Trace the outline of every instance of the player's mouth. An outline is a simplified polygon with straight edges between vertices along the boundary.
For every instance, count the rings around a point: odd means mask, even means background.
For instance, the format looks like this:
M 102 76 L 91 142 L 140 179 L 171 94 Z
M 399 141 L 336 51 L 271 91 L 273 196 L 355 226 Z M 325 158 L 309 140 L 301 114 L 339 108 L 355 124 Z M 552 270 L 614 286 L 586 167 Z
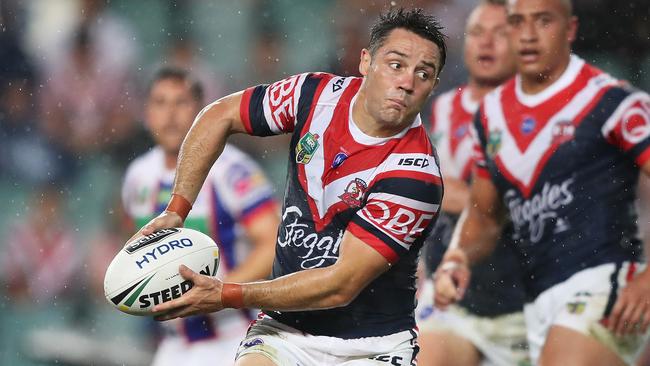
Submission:
M 520 59 L 525 63 L 534 63 L 538 61 L 540 57 L 540 53 L 538 50 L 534 49 L 523 49 L 519 51 L 519 53 Z
M 479 55 L 477 59 L 479 64 L 482 65 L 489 66 L 495 63 L 495 58 L 491 55 Z
M 406 109 L 407 107 L 407 105 L 405 101 L 401 99 L 392 98 L 388 98 L 390 99 L 387 99 L 390 107 L 393 107 L 397 109 Z

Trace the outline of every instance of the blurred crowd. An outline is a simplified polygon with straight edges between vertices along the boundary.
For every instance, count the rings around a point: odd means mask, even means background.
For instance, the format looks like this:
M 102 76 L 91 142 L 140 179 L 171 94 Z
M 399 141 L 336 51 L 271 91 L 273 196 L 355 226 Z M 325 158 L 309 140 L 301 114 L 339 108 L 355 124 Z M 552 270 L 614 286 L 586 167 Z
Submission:
M 267 83 L 302 71 L 326 71 L 344 75 L 357 75 L 360 49 L 366 45 L 369 24 L 389 2 L 365 0 L 289 0 L 199 1 L 150 0 L 133 2 L 124 0 L 1 0 L 0 5 L 0 203 L 0 326 L 0 365 L 27 365 L 39 362 L 66 364 L 147 364 L 155 339 L 147 334 L 148 321 L 123 315 L 108 307 L 103 297 L 103 274 L 108 262 L 132 233 L 125 232 L 119 201 L 119 188 L 127 163 L 153 145 L 142 122 L 143 94 L 149 77 L 161 64 L 186 67 L 204 83 L 208 101 L 257 83 Z M 587 60 L 645 90 L 650 90 L 650 9 L 644 0 L 575 0 L 576 14 L 582 20 L 575 51 Z M 464 21 L 475 0 L 392 1 L 398 5 L 423 7 L 441 18 L 449 39 L 449 57 L 438 90 L 446 90 L 466 78 L 461 56 Z M 258 160 L 276 185 L 277 196 L 281 196 L 286 168 L 286 137 L 236 139 L 240 146 Z

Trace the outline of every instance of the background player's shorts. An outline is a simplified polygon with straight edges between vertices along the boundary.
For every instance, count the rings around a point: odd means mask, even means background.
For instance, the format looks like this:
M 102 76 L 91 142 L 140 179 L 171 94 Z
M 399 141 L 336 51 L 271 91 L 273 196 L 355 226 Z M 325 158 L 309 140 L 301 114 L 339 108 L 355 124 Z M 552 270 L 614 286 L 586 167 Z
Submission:
M 551 326 L 562 326 L 579 332 L 595 339 L 609 348 L 617 354 L 627 363 L 631 363 L 642 346 L 647 335 L 630 335 L 622 337 L 616 337 L 601 323 L 608 308 L 612 308 L 616 300 L 616 294 L 612 290 L 620 291 L 634 275 L 642 270 L 646 265 L 626 262 L 620 265 L 610 263 L 583 270 L 575 274 L 565 281 L 554 286 L 541 293 L 532 303 L 526 304 L 524 309 L 526 322 L 528 329 L 528 339 L 532 358 L 535 363 L 539 359 L 546 337 Z
M 241 311 L 227 308 L 224 312 L 213 314 L 218 332 L 216 337 L 198 340 L 189 342 L 186 337 L 179 333 L 184 330 L 172 331 L 165 329 L 166 333 L 157 349 L 151 366 L 176 366 L 181 365 L 194 366 L 211 365 L 215 364 L 227 366 L 234 364 L 235 356 L 240 343 L 247 331 L 250 321 L 240 314 L 234 315 L 232 313 Z M 164 323 L 174 323 L 182 328 L 182 321 L 173 320 Z
M 507 314 L 496 317 L 479 317 L 468 312 L 463 308 L 454 304 L 444 311 L 435 308 L 433 304 L 434 289 L 433 282 L 429 278 L 424 283 L 418 295 L 418 305 L 416 309 L 416 320 L 421 334 L 439 332 L 450 332 L 468 340 L 482 353 L 483 359 L 481 365 L 485 366 L 490 365 L 530 365 L 524 316 L 522 312 Z
M 237 358 L 254 353 L 265 355 L 278 366 L 306 366 L 339 365 L 347 366 L 386 365 L 414 366 L 417 353 L 419 349 L 417 342 L 417 334 L 415 330 L 408 330 L 386 336 L 351 339 L 343 339 L 334 337 L 310 335 L 276 321 L 265 315 L 261 315 L 251 326 L 246 337 L 241 343 L 237 354 Z

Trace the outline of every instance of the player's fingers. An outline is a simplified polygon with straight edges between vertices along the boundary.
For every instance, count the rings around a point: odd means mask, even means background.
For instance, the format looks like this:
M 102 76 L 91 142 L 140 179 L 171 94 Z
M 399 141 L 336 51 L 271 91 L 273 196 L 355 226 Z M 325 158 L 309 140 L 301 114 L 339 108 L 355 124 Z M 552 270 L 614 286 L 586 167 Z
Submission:
M 453 277 L 457 288 L 456 291 L 456 300 L 462 299 L 467 288 L 469 283 L 470 273 L 465 267 L 461 267 L 455 271 L 454 270 Z
M 189 310 L 190 306 L 186 305 L 176 309 L 171 310 L 159 315 L 155 316 L 154 319 L 158 321 L 165 321 L 181 317 L 188 316 L 189 314 Z
M 619 295 L 619 296 L 608 318 L 608 327 L 611 332 L 615 332 L 617 328 L 623 311 L 625 307 L 625 301 L 623 296 Z
M 181 264 L 179 267 L 179 272 L 182 277 L 186 280 L 190 280 L 191 281 L 195 284 L 199 281 L 200 281 L 200 275 L 195 272 L 185 265 Z
M 442 306 L 446 307 L 455 299 L 457 294 L 456 287 L 452 278 L 449 273 L 441 273 L 437 278 L 435 284 L 435 295 L 434 299 L 437 306 Z
M 633 325 L 631 319 L 633 314 L 635 310 L 635 303 L 628 301 L 625 307 L 620 316 L 617 327 L 614 334 L 621 336 L 628 332 Z
M 646 304 L 644 315 L 643 313 L 643 317 L 641 325 L 641 333 L 644 334 L 647 332 L 648 328 L 650 325 L 650 307 L 647 305 Z
M 168 301 L 154 306 L 155 307 L 151 310 L 155 313 L 164 313 L 180 308 L 184 307 L 189 305 L 189 301 L 188 298 L 192 290 L 191 290 L 179 298 Z
M 628 334 L 639 332 L 641 328 L 642 324 L 642 319 L 645 308 L 642 304 L 637 304 L 634 308 L 630 315 L 627 326 L 623 331 Z

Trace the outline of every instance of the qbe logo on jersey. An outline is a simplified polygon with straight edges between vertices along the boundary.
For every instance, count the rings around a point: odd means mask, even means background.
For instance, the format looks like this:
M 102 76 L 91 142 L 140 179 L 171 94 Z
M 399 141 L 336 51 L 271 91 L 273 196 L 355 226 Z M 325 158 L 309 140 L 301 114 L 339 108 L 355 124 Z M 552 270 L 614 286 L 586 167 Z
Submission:
M 401 245 L 407 249 L 418 238 L 434 217 L 433 212 L 437 211 L 438 205 L 418 202 L 416 204 L 418 208 L 404 206 L 387 200 L 380 200 L 380 198 L 390 198 L 388 194 L 380 193 L 374 195 L 370 195 L 369 200 L 362 212 L 369 220 Z M 409 200 L 402 197 L 399 198 L 402 200 Z

